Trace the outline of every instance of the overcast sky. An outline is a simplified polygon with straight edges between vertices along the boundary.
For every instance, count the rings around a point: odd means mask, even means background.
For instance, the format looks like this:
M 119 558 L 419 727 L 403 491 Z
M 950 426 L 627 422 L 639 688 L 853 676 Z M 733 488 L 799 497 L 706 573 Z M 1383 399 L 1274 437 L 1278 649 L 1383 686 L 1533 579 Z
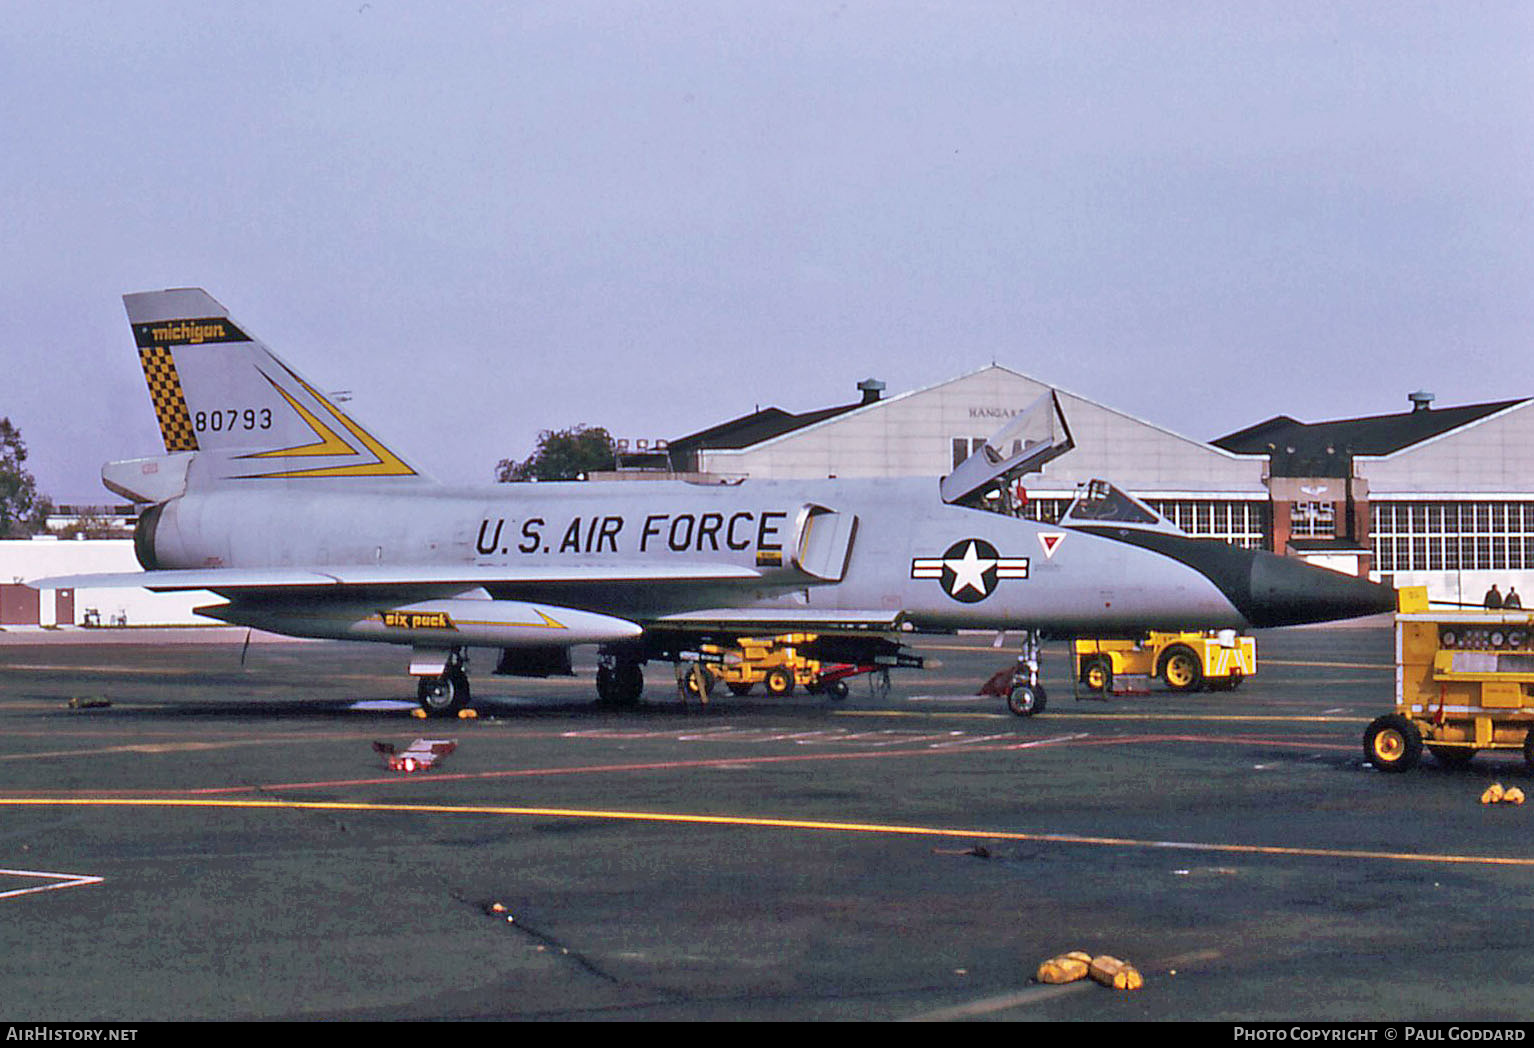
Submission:
M 858 380 L 877 376 L 896 394 L 996 362 L 1203 440 L 1283 412 L 1308 420 L 1405 410 L 1407 392 L 1426 387 L 1448 405 L 1534 394 L 1534 6 L 1526 3 L 713 3 L 115 2 L 0 0 L 0 413 L 22 428 L 40 486 L 58 501 L 106 500 L 99 464 L 162 450 L 119 297 L 125 291 L 200 285 L 321 389 L 352 391 L 351 410 L 428 471 L 450 482 L 490 482 L 497 459 L 529 455 L 540 429 L 595 423 L 629 439 L 678 436 L 768 404 L 799 411 L 855 400 Z

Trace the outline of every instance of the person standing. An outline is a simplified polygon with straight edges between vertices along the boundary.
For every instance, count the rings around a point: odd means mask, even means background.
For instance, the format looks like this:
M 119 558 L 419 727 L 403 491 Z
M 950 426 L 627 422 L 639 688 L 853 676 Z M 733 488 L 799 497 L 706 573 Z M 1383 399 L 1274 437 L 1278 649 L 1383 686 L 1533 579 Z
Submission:
M 1485 609 L 1492 610 L 1497 610 L 1503 608 L 1503 597 L 1494 583 L 1483 598 L 1483 605 Z

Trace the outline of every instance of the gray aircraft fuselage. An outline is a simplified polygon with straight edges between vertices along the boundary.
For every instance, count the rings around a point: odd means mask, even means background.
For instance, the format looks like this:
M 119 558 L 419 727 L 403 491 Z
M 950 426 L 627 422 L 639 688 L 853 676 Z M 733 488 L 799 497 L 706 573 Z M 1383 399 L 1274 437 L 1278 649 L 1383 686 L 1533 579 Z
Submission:
M 706 608 L 888 611 L 919 628 L 1042 628 L 1061 633 L 1283 625 L 1388 610 L 1380 587 L 1268 554 L 1211 542 L 1162 535 L 1152 548 L 1106 529 L 1100 535 L 942 503 L 935 478 L 762 481 L 709 485 L 667 481 L 517 484 L 471 489 L 419 484 L 235 484 L 170 500 L 152 523 L 152 567 L 160 569 L 451 565 L 518 569 L 609 569 L 626 565 L 737 565 L 760 575 L 737 580 L 549 581 L 491 583 L 484 587 L 494 598 L 539 601 L 643 622 Z M 796 567 L 808 506 L 823 507 L 857 523 L 839 582 Z M 446 585 L 430 596 L 451 597 L 470 587 Z M 245 621 L 235 607 L 220 618 Z

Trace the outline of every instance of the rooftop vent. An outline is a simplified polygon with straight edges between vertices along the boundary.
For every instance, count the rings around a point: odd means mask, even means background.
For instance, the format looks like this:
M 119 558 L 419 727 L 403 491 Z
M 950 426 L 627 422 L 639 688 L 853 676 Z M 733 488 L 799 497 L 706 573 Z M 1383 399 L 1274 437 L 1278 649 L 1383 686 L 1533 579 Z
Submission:
M 866 405 L 879 401 L 887 385 L 883 382 L 873 378 L 868 378 L 858 383 L 857 387 L 862 395 L 862 404 Z
M 1408 398 L 1412 405 L 1413 413 L 1426 411 L 1430 410 L 1431 404 L 1435 398 L 1435 394 L 1422 390 L 1408 394 Z

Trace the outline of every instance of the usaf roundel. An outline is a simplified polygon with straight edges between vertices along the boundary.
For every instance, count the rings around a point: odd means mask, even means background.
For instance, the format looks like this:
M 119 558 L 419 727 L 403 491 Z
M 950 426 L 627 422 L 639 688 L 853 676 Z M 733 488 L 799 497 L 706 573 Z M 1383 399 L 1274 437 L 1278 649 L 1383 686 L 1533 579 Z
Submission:
M 1028 579 L 1029 558 L 1002 558 L 994 546 L 982 539 L 966 539 L 953 544 L 941 557 L 912 559 L 911 575 L 913 579 L 938 579 L 944 591 L 953 599 L 968 603 L 981 601 L 992 593 L 1001 579 Z

